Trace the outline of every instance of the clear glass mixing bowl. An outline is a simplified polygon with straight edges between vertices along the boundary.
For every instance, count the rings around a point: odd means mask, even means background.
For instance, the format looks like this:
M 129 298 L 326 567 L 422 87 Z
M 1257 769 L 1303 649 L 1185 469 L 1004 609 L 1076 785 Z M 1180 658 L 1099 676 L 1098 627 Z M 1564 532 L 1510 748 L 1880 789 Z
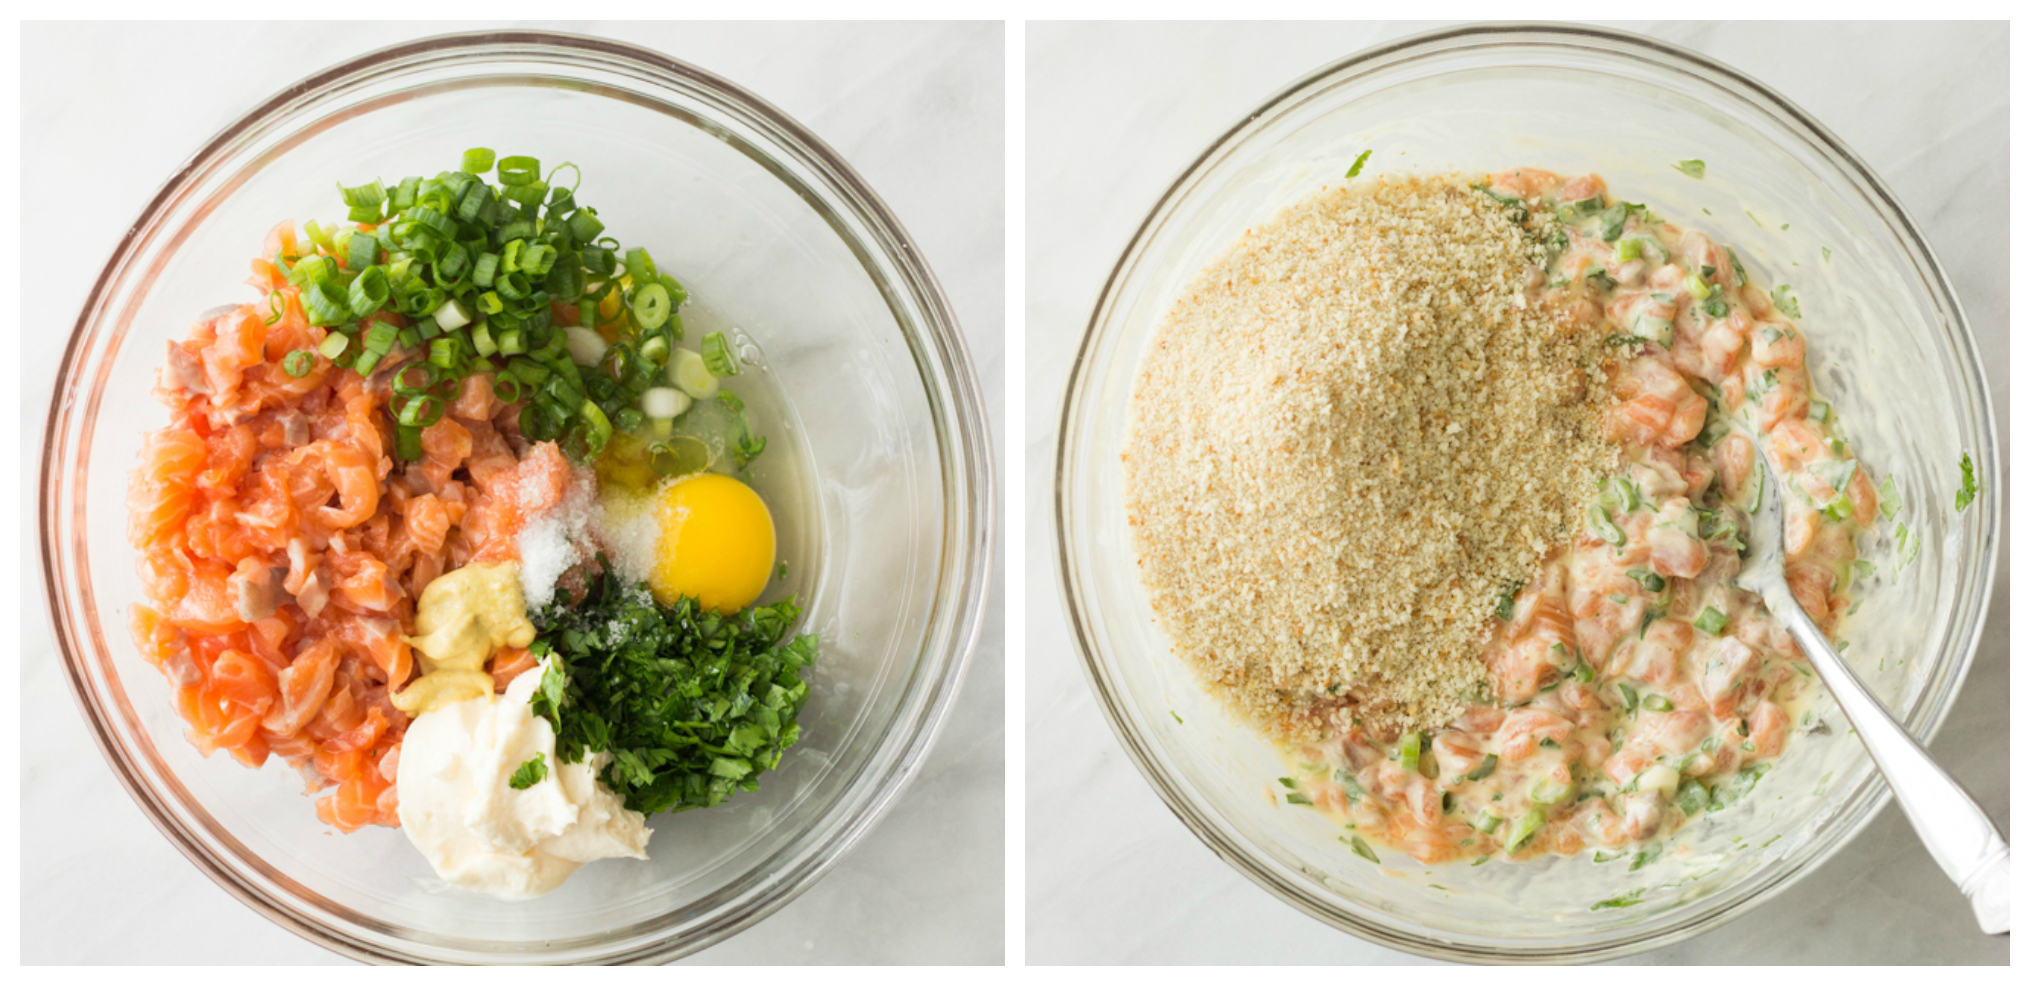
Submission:
M 1282 804 L 1268 789 L 1286 768 L 1270 746 L 1224 714 L 1172 654 L 1143 591 L 1122 506 L 1120 456 L 1133 383 L 1147 342 L 1188 279 L 1254 224 L 1342 175 L 1362 150 L 1374 150 L 1365 172 L 1489 171 L 1518 166 L 1603 175 L 1614 194 L 1734 245 L 1755 277 L 1792 285 L 1803 306 L 1813 373 L 1875 476 L 1893 475 L 1907 505 L 1898 519 L 1917 539 L 1914 561 L 1898 568 L 1892 535 L 1863 548 L 1883 572 L 1845 626 L 1848 659 L 1917 737 L 1935 732 L 1967 672 L 1991 591 L 2002 497 L 1993 484 L 1963 513 L 1952 507 L 1962 450 L 1984 478 L 2000 476 L 1989 399 L 1961 309 L 1925 240 L 1880 180 L 1836 138 L 1780 95 L 1716 61 L 1649 38 L 1582 26 L 1485 25 L 1429 32 L 1366 51 L 1316 72 L 1266 101 L 1196 159 L 1155 206 L 1114 269 L 1090 320 L 1064 405 L 1055 494 L 1059 556 L 1072 626 L 1098 699 L 1120 740 L 1160 796 L 1198 837 L 1246 876 L 1311 916 L 1381 944 L 1428 956 L 1493 963 L 1598 960 L 1678 942 L 1744 913 L 1821 864 L 1885 805 L 1887 790 L 1829 698 L 1816 711 L 1827 728 L 1801 734 L 1746 803 L 1702 818 L 1680 837 L 1692 849 L 1635 872 L 1583 856 L 1510 865 L 1428 867 L 1389 852 L 1378 866 L 1351 854 L 1323 815 Z M 1697 182 L 1669 167 L 1689 157 L 1707 161 L 1707 180 Z M 1633 907 L 1593 906 L 1640 889 Z
M 155 196 L 106 266 L 76 324 L 49 414 L 41 479 L 41 538 L 52 618 L 74 689 L 109 763 L 146 813 L 210 878 L 280 925 L 348 956 L 383 961 L 652 961 L 695 951 L 759 921 L 821 876 L 896 798 L 933 740 L 978 635 L 991 561 L 993 490 L 985 417 L 958 325 L 932 274 L 893 215 L 846 163 L 801 125 L 736 85 L 651 51 L 606 40 L 525 31 L 435 37 L 371 53 L 313 76 L 272 97 L 211 140 Z M 755 476 L 776 514 L 790 581 L 823 645 L 799 744 L 759 790 L 713 810 L 655 817 L 650 862 L 596 862 L 555 893 L 530 903 L 501 903 L 446 891 L 397 830 L 331 836 L 286 766 L 250 772 L 222 756 L 205 761 L 186 740 L 163 675 L 140 660 L 126 635 L 126 608 L 141 595 L 126 537 L 125 486 L 144 432 L 163 426 L 167 414 L 147 396 L 167 338 L 181 338 L 198 314 L 223 302 L 253 300 L 241 283 L 267 229 L 282 219 L 335 219 L 336 181 L 444 171 L 474 145 L 580 166 L 582 200 L 602 208 L 612 236 L 651 251 L 740 336 L 753 363 L 740 381 L 771 440 Z

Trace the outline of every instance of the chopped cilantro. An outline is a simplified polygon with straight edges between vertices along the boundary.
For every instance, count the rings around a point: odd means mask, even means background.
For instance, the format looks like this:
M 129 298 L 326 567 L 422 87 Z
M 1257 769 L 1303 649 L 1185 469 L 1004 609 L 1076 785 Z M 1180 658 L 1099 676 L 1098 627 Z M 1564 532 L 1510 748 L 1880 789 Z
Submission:
M 1372 152 L 1371 150 L 1364 150 L 1356 159 L 1345 175 L 1346 179 L 1353 179 L 1359 175 Z
M 515 790 L 525 790 L 548 777 L 548 770 L 546 760 L 543 754 L 539 754 L 519 766 L 508 781 L 509 787 Z
M 1672 166 L 1689 177 L 1702 180 L 1705 176 L 1705 164 L 1702 160 L 1691 159 L 1678 162 Z
M 613 755 L 600 777 L 629 807 L 646 815 L 715 806 L 738 791 L 757 791 L 759 774 L 775 767 L 801 734 L 795 716 L 810 694 L 803 675 L 816 659 L 815 635 L 788 636 L 800 612 L 793 600 L 748 608 L 728 617 L 705 609 L 688 596 L 670 607 L 657 604 L 642 585 L 628 585 L 602 571 L 575 608 L 564 591 L 531 616 L 539 635 L 530 650 L 539 656 L 554 655 L 531 701 L 532 711 L 552 722 L 561 763 L 576 763 L 602 750 Z

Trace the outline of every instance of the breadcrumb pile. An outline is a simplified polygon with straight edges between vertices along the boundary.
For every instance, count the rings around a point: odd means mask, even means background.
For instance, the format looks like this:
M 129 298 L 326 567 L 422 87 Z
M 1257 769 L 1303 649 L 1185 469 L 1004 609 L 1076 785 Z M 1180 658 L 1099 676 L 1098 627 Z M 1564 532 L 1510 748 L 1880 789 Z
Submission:
M 1450 721 L 1486 681 L 1479 655 L 1499 604 L 1578 523 L 1577 511 L 1619 456 L 1599 428 L 1607 393 L 1604 344 L 1581 313 L 1549 311 L 1527 299 L 1542 277 L 1543 252 L 1533 227 L 1454 174 L 1329 186 L 1250 232 L 1198 276 L 1168 314 L 1143 361 L 1124 458 L 1127 508 L 1152 604 L 1177 653 L 1231 710 L 1277 740 L 1304 741 L 1356 725 L 1384 736 Z

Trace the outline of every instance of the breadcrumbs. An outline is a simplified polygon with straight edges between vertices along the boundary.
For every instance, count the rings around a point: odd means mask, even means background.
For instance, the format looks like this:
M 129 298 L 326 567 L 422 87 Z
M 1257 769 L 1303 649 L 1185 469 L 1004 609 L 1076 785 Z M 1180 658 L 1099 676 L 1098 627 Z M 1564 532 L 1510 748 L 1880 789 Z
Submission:
M 1527 297 L 1541 283 L 1543 255 L 1532 231 L 1460 176 L 1372 181 L 1328 187 L 1250 233 L 1197 276 L 1167 316 L 1143 360 L 1124 459 L 1127 510 L 1155 612 L 1179 655 L 1230 709 L 1278 739 L 1300 740 L 1361 724 L 1382 735 L 1449 722 L 1487 682 L 1480 656 L 1501 598 L 1526 580 L 1553 546 L 1563 543 L 1618 452 L 1601 434 L 1600 413 L 1608 394 L 1601 337 L 1585 317 L 1545 310 Z

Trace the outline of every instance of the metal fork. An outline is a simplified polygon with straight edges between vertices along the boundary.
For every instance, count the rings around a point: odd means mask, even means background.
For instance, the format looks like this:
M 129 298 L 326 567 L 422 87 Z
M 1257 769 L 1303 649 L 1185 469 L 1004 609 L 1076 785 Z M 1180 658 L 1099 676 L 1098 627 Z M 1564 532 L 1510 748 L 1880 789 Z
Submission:
M 1758 439 L 1756 479 L 1760 492 L 1752 517 L 1748 544 L 1736 585 L 1759 594 L 1777 621 L 1789 632 L 1838 703 L 1895 794 L 1917 834 L 1938 865 L 1969 900 L 1984 933 L 2009 933 L 2009 846 L 1983 810 L 1863 686 L 1795 600 L 1785 578 L 1783 545 L 1785 516 L 1781 486 Z

